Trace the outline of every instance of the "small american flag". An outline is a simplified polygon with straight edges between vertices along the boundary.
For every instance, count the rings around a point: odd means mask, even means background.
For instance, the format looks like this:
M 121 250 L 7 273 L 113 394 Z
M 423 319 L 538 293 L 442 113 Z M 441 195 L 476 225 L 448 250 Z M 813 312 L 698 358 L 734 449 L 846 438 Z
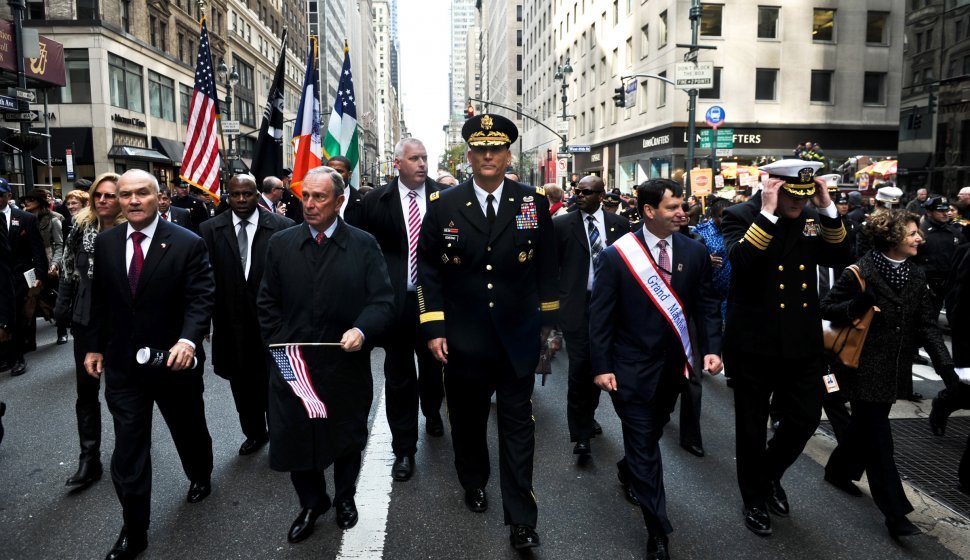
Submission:
M 201 31 L 193 96 L 190 102 L 185 148 L 180 176 L 183 180 L 196 187 L 208 191 L 215 199 L 219 199 L 221 158 L 219 153 L 218 138 L 219 103 L 213 75 L 212 61 L 207 30 L 204 16 L 201 21 Z
M 328 418 L 326 406 L 317 394 L 310 379 L 308 366 L 299 347 L 294 345 L 280 348 L 271 348 L 270 351 L 281 373 L 282 377 L 290 386 L 294 393 L 302 402 L 310 418 Z

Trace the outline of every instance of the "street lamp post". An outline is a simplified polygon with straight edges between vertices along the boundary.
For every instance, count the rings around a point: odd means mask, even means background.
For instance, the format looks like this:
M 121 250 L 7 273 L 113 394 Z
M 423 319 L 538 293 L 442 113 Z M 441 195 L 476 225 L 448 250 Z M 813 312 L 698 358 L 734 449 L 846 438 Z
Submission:
M 27 89 L 24 51 L 23 22 L 25 12 L 27 8 L 24 0 L 8 0 L 13 18 L 13 24 L 15 36 L 17 82 L 17 86 L 22 89 Z M 30 128 L 30 122 L 21 120 L 19 128 L 24 141 L 20 145 L 24 195 L 34 188 L 34 182 L 33 165 L 31 151 L 31 146 L 29 142 Z M 29 111 L 29 103 L 25 101 L 18 101 L 18 108 L 24 111 Z
M 226 86 L 227 93 L 225 101 L 226 103 L 226 117 L 228 121 L 232 119 L 231 105 L 232 103 L 232 88 L 238 84 L 239 79 L 239 75 L 234 66 L 231 69 L 227 67 L 223 59 L 220 57 L 220 63 L 218 67 L 218 72 L 223 81 Z M 228 175 L 231 175 L 233 170 L 233 163 L 235 159 L 235 154 L 233 150 L 233 134 L 229 133 L 226 158 L 227 162 Z
M 562 65 L 557 68 L 554 78 L 561 81 L 562 118 L 563 122 L 568 124 L 567 104 L 568 100 L 567 92 L 568 88 L 568 79 L 573 70 L 567 57 Z M 567 142 L 568 133 L 561 136 L 562 145 L 561 146 L 561 153 L 566 153 L 568 149 Z M 565 190 L 566 183 L 566 179 L 564 176 L 562 186 Z

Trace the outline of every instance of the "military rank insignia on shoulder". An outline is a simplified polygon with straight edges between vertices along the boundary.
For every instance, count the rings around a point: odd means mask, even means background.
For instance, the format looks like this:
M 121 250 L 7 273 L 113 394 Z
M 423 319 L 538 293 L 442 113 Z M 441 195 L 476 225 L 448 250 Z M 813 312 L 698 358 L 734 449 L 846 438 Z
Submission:
M 540 186 L 536 186 L 538 187 L 535 187 L 537 195 L 546 196 L 546 194 L 544 188 Z
M 429 200 L 432 202 L 437 200 L 440 196 L 440 191 L 436 191 L 430 194 Z

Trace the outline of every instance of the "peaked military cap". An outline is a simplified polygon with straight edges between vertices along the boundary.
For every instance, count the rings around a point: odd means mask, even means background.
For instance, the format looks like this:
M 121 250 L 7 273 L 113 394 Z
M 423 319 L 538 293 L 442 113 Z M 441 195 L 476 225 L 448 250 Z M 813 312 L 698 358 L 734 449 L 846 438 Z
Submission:
M 814 162 L 797 159 L 784 159 L 759 167 L 760 170 L 768 173 L 770 177 L 786 181 L 783 189 L 795 198 L 809 198 L 815 195 L 816 187 L 814 181 L 815 173 L 824 166 L 821 162 Z
M 876 201 L 889 204 L 898 204 L 903 194 L 899 188 L 892 186 L 886 186 L 888 187 L 883 187 L 877 190 Z
M 512 121 L 499 115 L 483 114 L 471 118 L 466 121 L 462 129 L 462 136 L 470 147 L 509 147 L 518 137 L 518 129 Z
M 950 205 L 949 200 L 945 197 L 932 197 L 923 203 L 923 208 L 927 210 L 936 211 L 945 211 L 949 210 Z
M 819 178 L 826 182 L 827 189 L 830 194 L 837 194 L 839 191 L 838 183 L 842 176 L 834 172 L 833 174 L 820 175 Z

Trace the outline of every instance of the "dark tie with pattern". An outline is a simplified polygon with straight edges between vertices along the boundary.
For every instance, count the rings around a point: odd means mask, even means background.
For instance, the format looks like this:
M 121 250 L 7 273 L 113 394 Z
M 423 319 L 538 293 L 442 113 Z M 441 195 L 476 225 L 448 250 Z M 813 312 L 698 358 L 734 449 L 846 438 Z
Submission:
M 128 274 L 128 278 L 131 294 L 135 296 L 138 283 L 142 270 L 144 262 L 144 254 L 140 243 L 146 238 L 145 234 L 136 230 L 130 236 L 133 246 L 133 254 L 131 262 L 129 266 Z
M 315 241 L 318 246 L 322 245 L 326 237 L 324 233 L 325 232 L 318 232 L 315 237 Z
M 5 236 L 8 233 L 6 216 L 4 212 L 0 211 L 0 232 L 1 230 Z
M 247 219 L 241 219 L 239 225 L 239 230 L 237 236 L 237 242 L 242 268 L 245 274 L 247 262 L 247 256 L 249 243 L 247 227 L 249 223 Z
M 657 244 L 659 248 L 659 256 L 658 263 L 661 269 L 661 273 L 668 284 L 671 282 L 671 275 L 669 271 L 671 270 L 671 264 L 669 255 L 667 251 L 667 246 L 668 244 L 666 240 L 659 240 Z
M 494 223 L 496 217 L 495 210 L 493 204 L 495 198 L 492 194 L 488 194 L 486 198 L 486 217 L 489 224 Z
M 591 215 L 587 216 L 588 226 L 588 234 L 590 246 L 591 259 L 595 260 L 603 249 L 598 228 L 596 226 L 596 220 L 594 216 Z

